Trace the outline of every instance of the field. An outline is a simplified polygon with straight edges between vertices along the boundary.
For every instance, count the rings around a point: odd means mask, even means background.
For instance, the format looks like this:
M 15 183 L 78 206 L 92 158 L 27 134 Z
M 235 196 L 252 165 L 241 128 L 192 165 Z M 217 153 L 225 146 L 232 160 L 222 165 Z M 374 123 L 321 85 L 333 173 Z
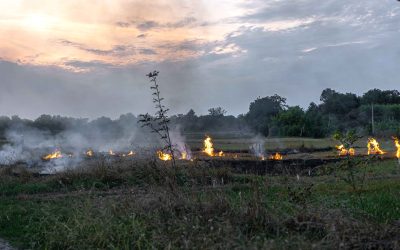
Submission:
M 34 249 L 114 249 L 185 248 L 195 249 L 214 248 L 243 248 L 304 249 L 315 248 L 320 249 L 355 248 L 399 248 L 400 212 L 400 169 L 395 160 L 371 163 L 367 168 L 367 177 L 362 190 L 354 190 L 340 178 L 340 171 L 334 173 L 329 171 L 331 166 L 317 176 L 262 176 L 234 173 L 228 168 L 210 168 L 206 166 L 189 164 L 173 170 L 166 166 L 144 163 L 109 165 L 102 163 L 52 176 L 36 176 L 22 169 L 17 174 L 9 169 L 2 169 L 0 189 L 0 235 L 18 247 Z
M 357 248 L 366 249 L 394 249 L 400 246 L 400 166 L 395 158 L 363 157 L 327 164 L 316 168 L 311 176 L 303 172 L 260 175 L 253 172 L 244 172 L 232 167 L 231 163 L 222 161 L 217 164 L 204 161 L 179 161 L 176 169 L 171 168 L 170 163 L 156 160 L 141 161 L 136 159 L 114 160 L 99 159 L 85 162 L 77 168 L 53 175 L 42 175 L 19 166 L 0 168 L 0 236 L 16 247 L 24 249 L 152 249 L 157 248 L 180 249 L 219 249 L 224 248 L 249 249 L 339 249 Z M 266 149 L 271 151 L 286 148 L 328 149 L 335 143 L 328 139 L 268 139 Z M 214 136 L 215 147 L 227 150 L 245 150 L 252 138 L 241 139 Z M 201 135 L 186 138 L 194 149 L 200 142 Z M 335 151 L 329 150 L 323 154 L 335 155 Z M 319 156 L 319 152 L 311 154 Z

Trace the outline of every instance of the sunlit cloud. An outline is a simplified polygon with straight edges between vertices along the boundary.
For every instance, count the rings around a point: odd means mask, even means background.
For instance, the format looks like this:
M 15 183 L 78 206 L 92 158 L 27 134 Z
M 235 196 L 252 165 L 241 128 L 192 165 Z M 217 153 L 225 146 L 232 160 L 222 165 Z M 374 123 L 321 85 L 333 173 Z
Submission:
M 200 2 L 177 0 L 168 1 L 160 0 L 155 1 L 121 0 L 108 1 L 104 0 L 80 1 L 76 0 L 62 1 L 41 0 L 43 1 L 12 0 L 0 2 L 0 36 L 7 38 L 0 41 L 0 51 L 3 59 L 21 64 L 44 65 L 55 66 L 77 72 L 87 71 L 87 69 L 71 66 L 70 61 L 93 62 L 100 62 L 116 66 L 120 66 L 144 62 L 158 62 L 168 60 L 183 60 L 201 56 L 208 53 L 238 55 L 246 51 L 233 44 L 221 45 L 228 34 L 235 32 L 240 27 L 262 27 L 268 31 L 277 31 L 298 26 L 311 21 L 305 20 L 277 21 L 265 23 L 244 23 L 236 18 L 251 13 L 252 9 L 246 8 L 244 0 L 198 1 Z

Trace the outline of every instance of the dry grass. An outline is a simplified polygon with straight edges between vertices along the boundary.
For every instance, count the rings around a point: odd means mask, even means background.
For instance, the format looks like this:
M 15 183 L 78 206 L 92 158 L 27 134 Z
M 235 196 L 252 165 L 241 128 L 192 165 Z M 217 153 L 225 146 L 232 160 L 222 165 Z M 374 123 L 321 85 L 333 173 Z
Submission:
M 0 176 L 0 234 L 17 245 L 34 249 L 137 249 L 160 248 L 187 249 L 218 249 L 225 248 L 252 249 L 336 249 L 340 248 L 383 249 L 394 249 L 399 247 L 400 211 L 396 210 L 399 206 L 400 172 L 392 161 L 371 165 L 366 188 L 362 193 L 363 203 L 359 203 L 354 192 L 334 176 L 325 174 L 315 177 L 278 176 L 273 177 L 235 174 L 228 168 L 213 168 L 197 163 L 182 164 L 175 170 L 154 162 L 122 162 L 118 163 L 94 162 L 90 165 L 53 176 L 41 177 L 20 169 L 18 176 L 13 169 L 2 169 Z

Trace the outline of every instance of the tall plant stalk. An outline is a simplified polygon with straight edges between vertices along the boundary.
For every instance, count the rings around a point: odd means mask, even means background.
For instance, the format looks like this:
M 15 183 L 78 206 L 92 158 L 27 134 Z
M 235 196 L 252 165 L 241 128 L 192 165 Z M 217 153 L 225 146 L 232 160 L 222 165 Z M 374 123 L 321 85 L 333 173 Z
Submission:
M 169 124 L 170 120 L 167 114 L 168 110 L 162 103 L 164 99 L 161 95 L 157 81 L 157 79 L 159 72 L 157 71 L 153 71 L 146 75 L 150 79 L 151 87 L 153 98 L 153 102 L 155 105 L 156 112 L 154 116 L 152 116 L 147 113 L 139 116 L 142 118 L 138 121 L 142 123 L 142 127 L 149 127 L 153 133 L 159 134 L 160 139 L 164 142 L 164 146 L 163 151 L 165 151 L 171 155 L 171 165 L 175 168 L 176 164 L 174 152 L 174 148 L 171 140 L 170 133 Z

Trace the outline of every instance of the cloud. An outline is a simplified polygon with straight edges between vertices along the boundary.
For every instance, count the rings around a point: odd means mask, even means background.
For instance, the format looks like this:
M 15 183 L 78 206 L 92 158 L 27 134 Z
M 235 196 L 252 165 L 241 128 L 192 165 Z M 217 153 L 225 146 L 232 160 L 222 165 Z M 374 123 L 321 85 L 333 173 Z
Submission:
M 133 46 L 121 45 L 114 45 L 111 49 L 107 50 L 98 49 L 96 48 L 92 48 L 86 45 L 79 43 L 67 40 L 62 39 L 58 41 L 59 43 L 65 46 L 69 46 L 74 47 L 80 50 L 88 52 L 96 55 L 103 56 L 130 56 L 135 54 L 135 50 L 134 50 Z
M 240 11 L 234 7 L 228 14 L 224 7 L 223 18 L 216 19 L 210 14 L 202 17 L 187 11 L 174 20 L 169 19 L 146 21 L 142 18 L 133 19 L 128 14 L 118 20 L 137 20 L 114 25 L 117 19 L 113 18 L 104 40 L 98 38 L 97 34 L 87 38 L 67 37 L 57 40 L 57 51 L 67 52 L 55 60 L 61 68 L 71 68 L 73 73 L 44 63 L 37 65 L 37 60 L 49 57 L 54 53 L 34 50 L 29 54 L 19 54 L 20 63 L 0 62 L 1 90 L 0 95 L 0 113 L 32 117 L 45 113 L 92 117 L 104 115 L 113 116 L 128 112 L 137 113 L 152 111 L 151 97 L 145 74 L 155 69 L 160 71 L 160 87 L 167 103 L 174 113 L 184 113 L 193 107 L 197 113 L 206 113 L 209 107 L 224 106 L 231 115 L 247 112 L 249 103 L 259 96 L 268 96 L 276 93 L 286 97 L 291 105 L 307 107 L 310 101 L 318 102 L 321 91 L 329 87 L 341 91 L 361 94 L 371 88 L 398 89 L 398 65 L 400 54 L 396 41 L 400 40 L 398 25 L 400 21 L 400 5 L 392 0 L 374 1 L 338 0 L 332 1 L 302 0 L 291 2 L 280 0 L 270 1 L 252 0 L 240 2 Z M 3 60 L 8 60 L 11 48 L 3 45 L 0 49 Z M 136 26 L 141 24 L 145 31 L 137 30 Z M 96 33 L 96 29 L 90 26 L 92 32 Z M 228 1 L 227 8 L 234 4 Z M 206 22 L 206 27 L 200 26 Z

